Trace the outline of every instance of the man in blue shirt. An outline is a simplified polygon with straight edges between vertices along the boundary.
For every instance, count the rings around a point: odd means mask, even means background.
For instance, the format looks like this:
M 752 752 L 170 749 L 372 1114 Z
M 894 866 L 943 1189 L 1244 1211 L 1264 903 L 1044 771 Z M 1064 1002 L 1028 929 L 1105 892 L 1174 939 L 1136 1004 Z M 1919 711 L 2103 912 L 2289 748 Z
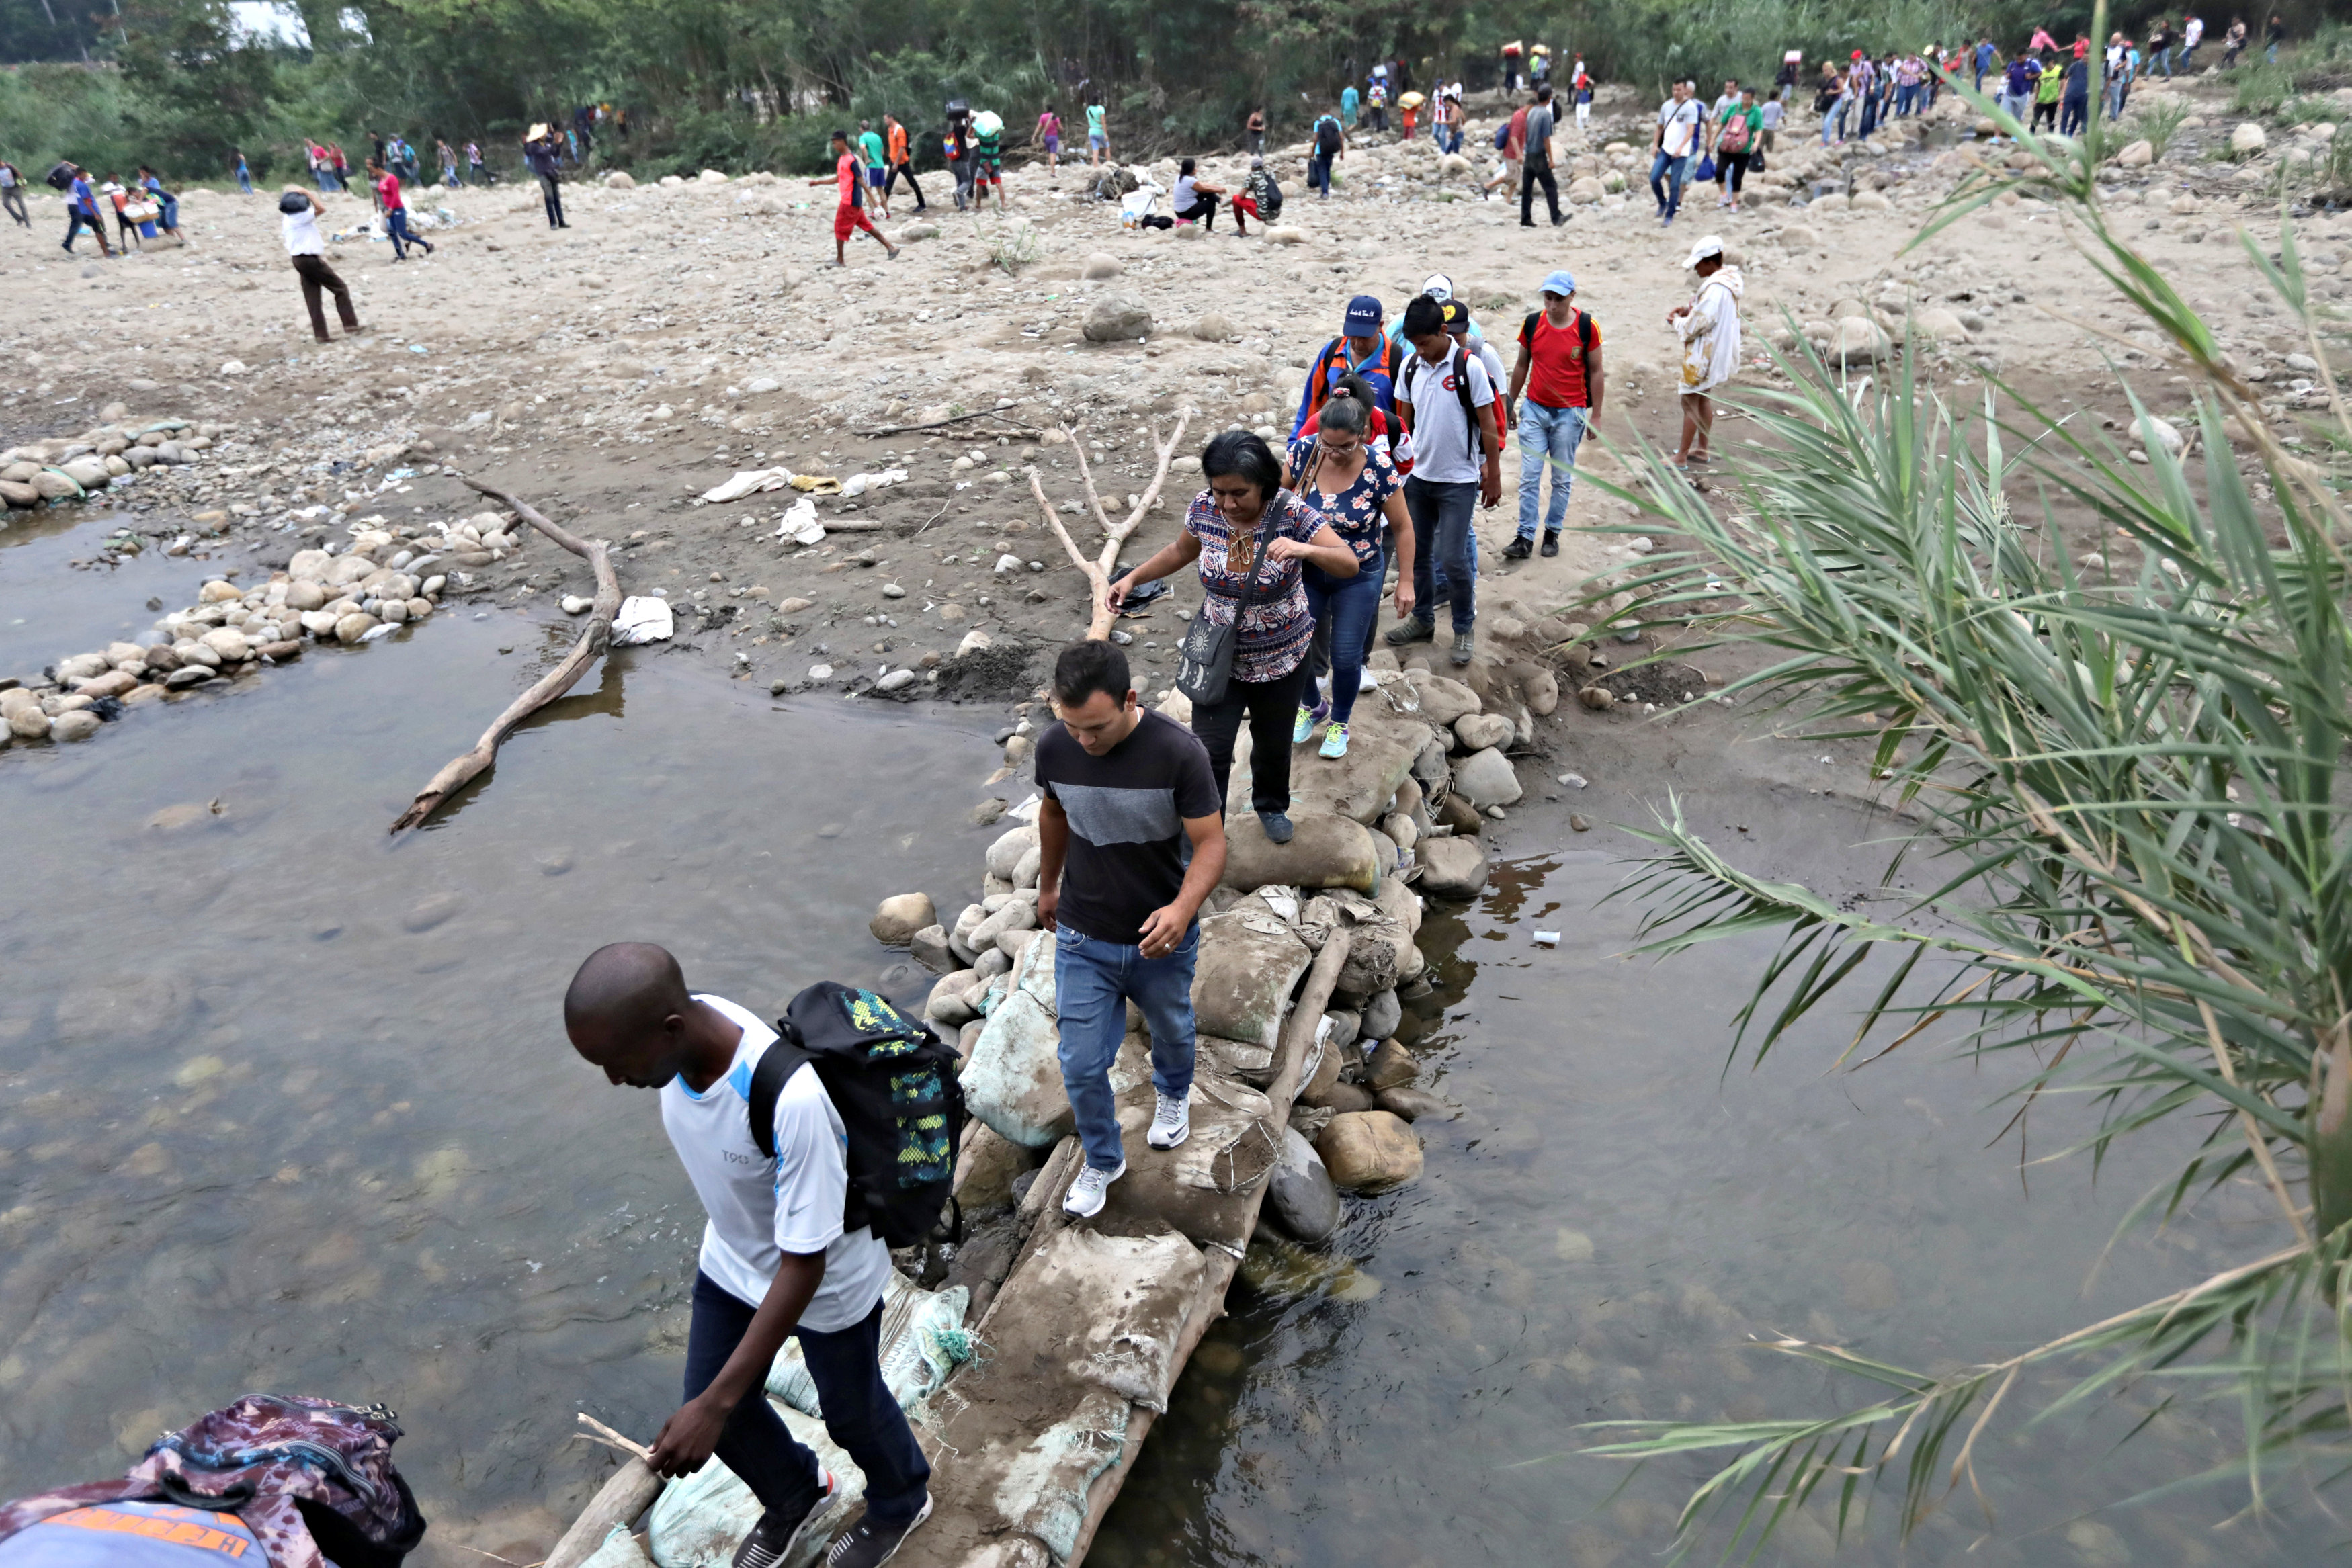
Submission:
M 1995 47 L 1990 37 L 1984 37 L 1977 47 L 1974 57 L 1974 79 L 1976 90 L 1981 93 L 1984 78 L 1991 68 L 1996 54 Z
M 95 193 L 88 179 L 86 170 L 74 164 L 72 181 L 68 193 L 68 226 L 62 246 L 68 254 L 74 252 L 73 241 L 81 228 L 87 227 L 97 238 L 103 256 L 110 258 L 113 254 L 99 213 Z

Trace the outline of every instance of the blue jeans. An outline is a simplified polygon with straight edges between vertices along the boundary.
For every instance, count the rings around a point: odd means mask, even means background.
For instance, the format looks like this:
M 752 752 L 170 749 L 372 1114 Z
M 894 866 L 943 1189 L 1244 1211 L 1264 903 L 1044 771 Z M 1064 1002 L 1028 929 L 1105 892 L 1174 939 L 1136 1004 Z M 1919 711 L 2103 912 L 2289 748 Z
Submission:
M 1571 494 L 1576 454 L 1586 431 L 1587 409 L 1579 407 L 1551 408 L 1528 398 L 1523 402 L 1518 425 L 1522 456 L 1518 497 L 1517 538 L 1532 542 L 1537 531 L 1538 505 L 1547 467 L 1551 473 L 1551 489 L 1542 525 L 1547 533 L 1558 533 L 1562 526 Z
M 1402 491 L 1415 535 L 1414 590 L 1420 607 L 1433 604 L 1433 574 L 1441 563 L 1449 585 L 1452 622 L 1455 633 L 1469 632 L 1475 622 L 1475 565 L 1472 549 L 1473 521 L 1480 490 L 1477 482 L 1429 482 L 1416 475 L 1406 479 Z M 1425 608 L 1416 610 L 1416 615 L 1428 613 Z
M 1308 180 L 1310 188 L 1318 192 L 1319 197 L 1328 197 L 1330 188 L 1331 157 L 1319 152 L 1309 155 Z
M 2154 69 L 2169 80 L 2171 77 L 2170 61 L 2171 49 L 2168 47 L 2156 52 L 2153 61 Z
M 1335 580 L 1312 564 L 1305 567 L 1301 577 L 1310 612 L 1319 622 L 1328 613 L 1329 660 L 1332 678 L 1329 714 L 1332 722 L 1348 725 L 1359 692 L 1363 657 L 1381 605 L 1385 567 L 1384 555 L 1376 549 L 1373 559 L 1363 564 L 1355 578 Z M 1300 706 L 1313 707 L 1310 694 L 1302 691 Z
M 1662 216 L 1670 219 L 1677 213 L 1690 163 L 1689 155 L 1675 157 L 1660 151 L 1654 155 L 1650 183 Z
M 1109 1072 L 1126 1030 L 1126 1001 L 1134 1000 L 1150 1028 L 1154 1086 L 1159 1092 L 1181 1099 L 1188 1097 L 1194 1073 L 1195 1026 L 1191 995 L 1200 936 L 1197 921 L 1173 950 L 1157 958 L 1144 958 L 1139 946 L 1108 942 L 1060 925 L 1055 931 L 1055 977 L 1059 1030 L 1058 1059 L 1088 1166 L 1104 1171 L 1117 1170 L 1123 1162 L 1122 1142 Z
M 409 231 L 406 210 L 404 206 L 391 209 L 386 215 L 387 233 L 394 247 L 396 258 L 404 258 L 407 246 L 419 243 Z
M 242 193 L 255 193 L 248 171 L 241 166 L 236 172 L 236 176 Z
M 1918 86 L 1906 84 L 1896 87 L 1896 114 L 1900 117 L 1907 117 L 1917 111 L 1920 89 Z
M 1839 98 L 1824 116 L 1822 124 L 1822 144 L 1826 147 L 1832 144 L 1833 138 L 1843 139 L 1843 121 L 1853 100 L 1850 94 Z
M 878 1301 L 865 1321 L 829 1333 L 803 1328 L 793 1331 L 817 1393 L 827 1433 L 864 1471 L 867 1508 L 877 1521 L 911 1521 L 923 1506 L 930 1471 L 900 1407 L 885 1383 L 878 1362 L 882 1305 Z M 715 1449 L 719 1458 L 745 1482 L 764 1507 L 790 1517 L 808 1512 L 822 1493 L 818 1460 L 799 1442 L 768 1402 L 763 1386 L 756 1383 L 728 1417 Z M 686 1399 L 694 1399 L 716 1379 L 749 1329 L 756 1310 L 698 1271 L 693 1289 L 684 1387 Z

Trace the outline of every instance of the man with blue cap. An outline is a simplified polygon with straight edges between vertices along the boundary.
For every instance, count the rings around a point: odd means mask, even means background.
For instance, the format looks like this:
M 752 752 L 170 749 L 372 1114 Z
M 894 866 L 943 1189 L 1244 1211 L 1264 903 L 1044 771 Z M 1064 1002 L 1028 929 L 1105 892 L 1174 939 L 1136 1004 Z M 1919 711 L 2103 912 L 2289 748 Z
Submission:
M 1601 415 L 1605 388 L 1601 333 L 1591 317 L 1572 304 L 1577 284 L 1571 273 L 1562 268 L 1550 273 L 1542 283 L 1544 308 L 1527 317 L 1518 335 L 1518 352 L 1506 401 L 1518 402 L 1521 462 L 1517 536 L 1504 551 L 1506 559 L 1527 559 L 1535 546 L 1538 501 L 1547 467 L 1552 476 L 1549 504 L 1544 512 L 1541 554 L 1555 557 L 1572 487 L 1574 461 L 1582 438 Z
M 1361 375 L 1372 389 L 1377 405 L 1383 413 L 1394 413 L 1394 384 L 1402 371 L 1407 350 L 1382 334 L 1383 308 L 1376 296 L 1358 295 L 1349 300 L 1343 319 L 1341 334 L 1326 345 L 1310 366 L 1291 434 L 1294 441 L 1317 414 L 1340 379 L 1350 372 Z

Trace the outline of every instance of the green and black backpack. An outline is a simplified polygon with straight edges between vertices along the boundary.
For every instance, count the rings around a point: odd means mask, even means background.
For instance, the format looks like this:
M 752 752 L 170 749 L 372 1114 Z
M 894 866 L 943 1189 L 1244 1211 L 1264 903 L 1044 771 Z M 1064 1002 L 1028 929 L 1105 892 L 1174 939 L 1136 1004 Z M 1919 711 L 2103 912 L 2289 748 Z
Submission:
M 845 1231 L 866 1227 L 894 1249 L 933 1239 L 961 1240 L 961 1215 L 952 1195 L 955 1163 L 967 1113 L 956 1069 L 961 1054 L 875 992 L 823 980 L 799 992 L 778 1024 L 780 1039 L 766 1051 L 754 1070 L 747 1100 L 752 1137 L 764 1155 L 775 1157 L 775 1108 L 783 1085 L 803 1062 L 813 1067 L 845 1124 L 848 1183 L 843 1218 Z M 943 1229 L 942 1213 L 953 1216 Z

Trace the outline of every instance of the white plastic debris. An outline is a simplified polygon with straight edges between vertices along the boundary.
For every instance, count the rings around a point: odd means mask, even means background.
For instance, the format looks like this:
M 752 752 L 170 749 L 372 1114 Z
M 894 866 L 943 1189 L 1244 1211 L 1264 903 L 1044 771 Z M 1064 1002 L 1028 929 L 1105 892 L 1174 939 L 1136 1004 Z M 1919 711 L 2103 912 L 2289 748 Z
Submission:
M 856 497 L 871 490 L 882 488 L 905 480 L 908 476 L 904 468 L 892 468 L 878 472 L 862 472 L 852 476 L 843 484 L 842 494 L 848 497 Z
M 1556 948 L 1559 943 L 1562 936 L 1560 932 L 1538 930 L 1533 933 L 1533 939 L 1536 945 Z
M 774 538 L 786 539 L 805 546 L 819 543 L 825 538 L 824 530 L 819 519 L 814 498 L 803 496 L 781 518 Z
M 734 501 L 753 494 L 781 489 L 791 486 L 794 475 L 788 467 L 777 466 L 761 470 L 739 471 L 729 480 L 703 493 L 698 499 L 708 503 L 722 503 Z M 666 408 L 656 413 L 667 413 Z
M 628 646 L 671 639 L 674 628 L 672 611 L 667 601 L 659 598 L 633 596 L 624 600 L 614 623 L 612 641 L 614 645 Z

